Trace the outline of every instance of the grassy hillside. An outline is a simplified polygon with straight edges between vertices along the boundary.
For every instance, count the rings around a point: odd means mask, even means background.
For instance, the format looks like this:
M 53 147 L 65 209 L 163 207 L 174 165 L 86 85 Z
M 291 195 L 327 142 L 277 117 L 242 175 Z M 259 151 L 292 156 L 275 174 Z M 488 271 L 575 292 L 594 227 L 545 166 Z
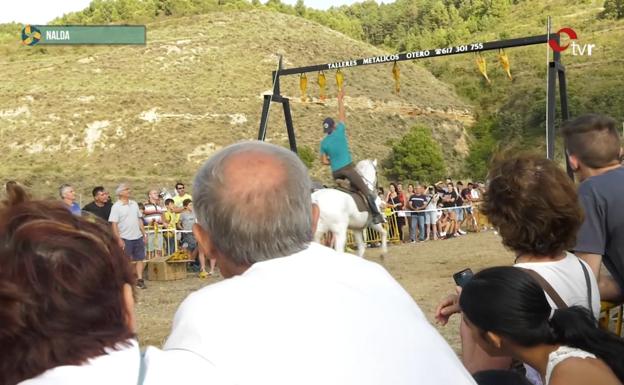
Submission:
M 199 164 L 216 149 L 238 140 L 256 138 L 263 94 L 271 88 L 270 72 L 276 67 L 278 53 L 283 55 L 286 67 L 383 54 L 381 50 L 304 19 L 278 13 L 255 10 L 210 13 L 206 15 L 164 19 L 148 25 L 148 44 L 144 47 L 21 47 L 14 25 L 0 27 L 0 143 L 0 175 L 24 181 L 40 194 L 49 196 L 61 182 L 75 183 L 79 191 L 86 195 L 94 184 L 112 185 L 125 180 L 132 182 L 142 193 L 149 185 L 170 186 L 177 180 L 189 181 Z M 394 95 L 390 64 L 364 67 L 345 72 L 348 90 L 346 100 L 349 136 L 356 158 L 388 156 L 388 140 L 400 138 L 415 122 L 433 126 L 435 139 L 442 143 L 452 171 L 461 167 L 461 160 L 467 153 L 465 129 L 473 120 L 469 105 L 459 100 L 453 91 L 420 66 L 407 62 L 401 65 L 402 92 L 400 96 Z M 315 74 L 309 75 L 308 102 L 300 102 L 298 77 L 283 78 L 282 93 L 292 98 L 292 108 L 299 144 L 316 149 L 321 138 L 321 120 L 336 113 L 334 73 L 328 71 L 328 94 L 333 99 L 319 103 Z M 269 124 L 268 139 L 276 144 L 288 145 L 281 110 L 274 104 Z M 317 163 L 312 173 L 325 179 L 330 174 Z

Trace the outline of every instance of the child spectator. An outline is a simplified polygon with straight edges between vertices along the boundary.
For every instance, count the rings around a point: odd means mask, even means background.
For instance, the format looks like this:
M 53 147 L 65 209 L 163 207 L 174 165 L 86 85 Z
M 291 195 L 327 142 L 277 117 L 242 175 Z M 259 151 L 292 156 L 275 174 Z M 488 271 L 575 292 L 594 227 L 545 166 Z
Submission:
M 191 252 L 191 259 L 199 261 L 200 269 L 199 278 L 205 278 L 214 274 L 214 269 L 216 260 L 210 257 L 210 270 L 207 274 L 205 267 L 205 257 L 201 250 L 197 246 L 196 240 L 192 232 L 193 226 L 197 221 L 193 209 L 193 205 L 191 199 L 185 199 L 183 202 L 183 210 L 180 215 L 180 219 L 182 230 L 184 230 L 181 239 L 182 244 L 186 246 L 187 250 Z
M 176 230 L 180 230 L 180 214 L 176 213 L 175 210 L 176 207 L 173 199 L 166 199 L 165 203 L 166 209 L 163 218 L 166 226 L 166 230 L 164 233 L 164 237 L 167 242 L 167 248 L 166 250 L 167 254 L 171 254 L 175 252 L 176 248 Z

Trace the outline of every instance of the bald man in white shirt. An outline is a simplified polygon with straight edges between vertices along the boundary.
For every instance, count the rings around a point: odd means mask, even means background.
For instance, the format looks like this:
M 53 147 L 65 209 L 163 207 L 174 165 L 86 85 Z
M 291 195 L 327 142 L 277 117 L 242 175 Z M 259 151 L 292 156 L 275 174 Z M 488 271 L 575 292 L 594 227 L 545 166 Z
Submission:
M 475 384 L 451 348 L 427 320 L 416 303 L 382 266 L 351 255 L 341 253 L 311 242 L 319 211 L 311 204 L 309 176 L 305 167 L 294 153 L 280 147 L 260 142 L 244 142 L 227 147 L 215 154 L 198 172 L 193 187 L 193 200 L 198 220 L 193 232 L 203 253 L 214 256 L 225 280 L 193 292 L 181 305 L 175 317 L 171 333 L 164 346 L 164 351 L 152 351 L 152 362 L 148 360 L 146 381 L 148 385 L 176 377 L 159 362 L 167 361 L 167 355 L 177 362 L 185 362 L 195 375 L 185 378 L 186 383 L 229 383 L 243 385 L 350 385 L 388 384 L 397 385 L 462 385 Z

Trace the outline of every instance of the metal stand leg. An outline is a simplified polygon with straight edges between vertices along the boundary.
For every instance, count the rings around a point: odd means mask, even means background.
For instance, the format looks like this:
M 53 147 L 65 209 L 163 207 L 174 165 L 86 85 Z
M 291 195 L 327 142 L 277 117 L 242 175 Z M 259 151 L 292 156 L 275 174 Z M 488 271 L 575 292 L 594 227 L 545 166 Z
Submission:
M 295 134 L 292 119 L 290 107 L 289 100 L 288 98 L 283 98 L 282 101 L 283 106 L 286 125 L 288 136 L 289 143 L 291 151 L 297 153 L 297 148 Z
M 264 95 L 264 99 L 261 117 L 259 131 L 258 136 L 258 140 L 263 141 L 265 140 L 267 128 L 268 120 L 268 114 L 271 101 L 272 97 L 271 95 Z

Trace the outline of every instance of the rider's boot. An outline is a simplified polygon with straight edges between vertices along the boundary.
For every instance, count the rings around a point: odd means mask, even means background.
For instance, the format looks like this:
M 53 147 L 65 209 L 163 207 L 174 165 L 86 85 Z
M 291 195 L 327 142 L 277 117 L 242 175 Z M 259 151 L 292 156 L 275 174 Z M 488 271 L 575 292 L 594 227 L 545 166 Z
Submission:
M 382 214 L 380 213 L 378 208 L 375 202 L 375 198 L 372 194 L 368 194 L 367 199 L 372 215 L 372 220 L 373 224 L 378 224 L 386 222 Z

